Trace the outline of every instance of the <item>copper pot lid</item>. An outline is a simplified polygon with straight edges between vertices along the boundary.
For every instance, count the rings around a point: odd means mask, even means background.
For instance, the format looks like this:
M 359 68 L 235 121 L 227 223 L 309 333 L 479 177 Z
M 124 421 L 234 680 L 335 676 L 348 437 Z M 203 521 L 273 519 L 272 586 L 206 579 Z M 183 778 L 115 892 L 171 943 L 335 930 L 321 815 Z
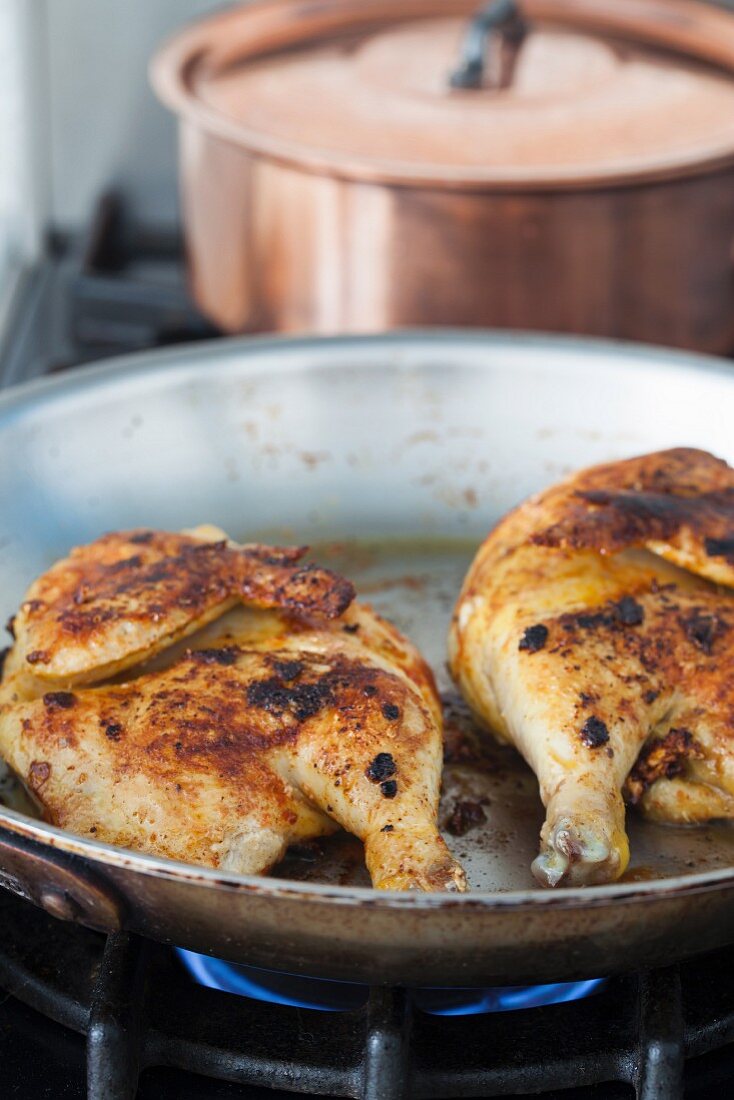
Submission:
M 314 170 L 360 179 L 444 187 L 556 188 L 598 186 L 695 173 L 734 157 L 734 16 L 692 0 L 523 0 L 498 0 L 482 9 L 475 0 L 270 0 L 235 8 L 185 30 L 158 54 L 152 72 L 159 95 L 177 111 L 250 150 Z M 470 22 L 480 9 L 492 27 Z

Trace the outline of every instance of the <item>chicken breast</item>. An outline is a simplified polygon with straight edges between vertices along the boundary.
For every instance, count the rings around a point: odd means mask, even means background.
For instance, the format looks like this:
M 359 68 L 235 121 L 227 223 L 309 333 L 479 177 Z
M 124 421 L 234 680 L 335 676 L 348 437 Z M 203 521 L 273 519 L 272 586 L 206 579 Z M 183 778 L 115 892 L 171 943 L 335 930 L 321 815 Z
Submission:
M 701 450 L 677 449 L 585 470 L 522 504 L 491 532 L 469 570 L 456 607 L 449 639 L 451 671 L 477 716 L 501 739 L 514 744 L 537 774 L 546 815 L 533 872 L 543 885 L 604 883 L 623 873 L 629 859 L 624 798 L 658 821 L 689 823 L 734 816 L 734 594 L 728 586 L 734 582 L 734 470 Z
M 330 833 L 341 825 L 364 841 L 367 865 L 375 886 L 384 889 L 464 890 L 464 872 L 449 853 L 437 829 L 442 750 L 440 706 L 430 670 L 409 642 L 365 605 L 343 606 L 351 586 L 327 571 L 295 565 L 291 551 L 231 547 L 220 538 L 205 545 L 202 537 L 135 532 L 109 536 L 74 553 L 34 584 L 23 606 L 1 689 L 0 751 L 34 796 L 48 821 L 77 833 L 120 846 L 240 873 L 262 873 L 280 859 L 290 843 Z M 138 663 L 141 652 L 148 661 L 110 682 L 108 674 Z M 234 599 L 255 604 L 220 613 Z M 216 605 L 221 617 L 202 627 Z M 44 660 L 29 660 L 40 647 Z M 257 610 L 266 604 L 288 610 Z

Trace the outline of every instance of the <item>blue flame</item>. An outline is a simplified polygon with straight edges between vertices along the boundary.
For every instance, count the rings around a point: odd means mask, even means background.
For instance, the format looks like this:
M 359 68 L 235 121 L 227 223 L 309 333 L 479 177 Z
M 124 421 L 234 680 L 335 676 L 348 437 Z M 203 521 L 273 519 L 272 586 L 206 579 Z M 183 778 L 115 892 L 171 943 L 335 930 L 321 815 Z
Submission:
M 486 989 L 441 989 L 415 990 L 413 994 L 414 1003 L 425 1012 L 441 1016 L 458 1016 L 513 1011 L 563 1003 L 585 998 L 600 990 L 606 984 L 606 979 L 593 979 L 585 981 L 514 987 L 498 987 Z
M 257 1000 L 287 1006 L 336 1012 L 359 1008 L 366 1003 L 369 988 L 365 985 L 278 973 L 229 962 L 177 947 L 178 955 L 195 981 L 206 987 Z M 430 1014 L 442 1016 L 457 1016 L 519 1010 L 582 999 L 600 990 L 606 984 L 606 978 L 575 982 L 485 989 L 415 989 L 411 995 L 417 1007 Z

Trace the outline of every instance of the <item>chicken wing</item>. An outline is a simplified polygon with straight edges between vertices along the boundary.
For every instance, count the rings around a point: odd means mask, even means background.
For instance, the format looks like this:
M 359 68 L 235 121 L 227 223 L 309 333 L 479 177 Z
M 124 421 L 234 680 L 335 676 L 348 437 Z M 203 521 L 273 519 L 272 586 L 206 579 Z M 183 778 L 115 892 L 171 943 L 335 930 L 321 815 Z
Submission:
M 298 613 L 312 613 L 322 618 L 337 617 L 352 601 L 355 592 L 349 582 L 317 566 L 298 564 L 307 548 L 276 548 L 256 545 L 238 546 L 216 529 L 202 528 L 185 535 L 144 530 L 108 534 L 88 545 L 77 548 L 32 584 L 14 622 L 14 632 L 26 661 L 37 677 L 78 682 L 97 680 L 131 666 L 215 618 L 241 600 L 252 606 L 267 608 L 278 607 Z
M 300 552 L 231 546 L 222 539 L 135 532 L 109 536 L 75 552 L 33 585 L 16 621 L 16 642 L 7 659 L 0 711 L 0 751 L 34 796 L 50 823 L 112 844 L 241 873 L 264 872 L 282 857 L 289 843 L 331 833 L 340 825 L 364 841 L 366 860 L 374 885 L 384 889 L 464 890 L 464 873 L 453 859 L 436 829 L 442 749 L 440 708 L 431 672 L 410 643 L 366 606 L 349 602 L 352 586 L 326 571 L 294 564 Z M 109 674 L 136 667 L 110 683 Z M 235 600 L 249 604 L 222 614 Z
M 536 773 L 547 814 L 533 871 L 542 885 L 602 883 L 619 877 L 628 861 L 624 798 L 659 821 L 688 822 L 734 817 L 734 593 L 726 586 L 734 584 L 734 470 L 705 452 L 678 448 L 584 471 L 519 506 L 493 529 L 469 570 L 456 607 L 449 638 L 451 671 L 476 714 L 499 738 L 514 743 Z

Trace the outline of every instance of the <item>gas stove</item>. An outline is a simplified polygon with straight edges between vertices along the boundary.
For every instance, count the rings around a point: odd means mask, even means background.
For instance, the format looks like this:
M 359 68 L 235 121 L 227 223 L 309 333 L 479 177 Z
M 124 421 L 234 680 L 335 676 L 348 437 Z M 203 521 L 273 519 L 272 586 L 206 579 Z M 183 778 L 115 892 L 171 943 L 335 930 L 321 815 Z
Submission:
M 409 990 L 355 986 L 239 967 L 121 933 L 106 937 L 79 926 L 58 922 L 23 900 L 0 890 L 0 1062 L 4 1093 L 20 1100 L 133 1100 L 314 1095 L 363 1098 L 532 1096 L 614 1098 L 709 1098 L 729 1094 L 734 1078 L 734 948 L 667 969 L 563 986 L 482 990 Z M 187 298 L 180 243 L 174 235 L 141 231 L 129 224 L 119 199 L 110 194 L 101 201 L 90 229 L 81 239 L 55 237 L 46 259 L 29 274 L 0 354 L 0 383 L 6 386 L 121 353 L 217 336 Z
M 86 232 L 77 236 L 51 235 L 45 257 L 30 270 L 19 293 L 17 303 L 0 348 L 0 385 L 6 386 L 55 373 L 115 355 L 213 337 L 219 334 L 192 306 L 187 293 L 181 238 L 170 230 L 141 229 L 126 218 L 123 202 L 112 192 L 100 198 Z
M 6 1094 L 22 1100 L 82 1100 L 132 1100 L 180 1100 L 228 1097 L 259 1098 L 308 1094 L 389 1100 L 406 1097 L 426 1098 L 520 1096 L 619 1098 L 636 1095 L 644 1100 L 724 1096 L 732 1079 L 734 951 L 720 952 L 676 967 L 612 979 L 586 999 L 506 1012 L 441 1015 L 415 991 L 366 988 L 353 1005 L 329 1012 L 273 1003 L 208 988 L 194 981 L 174 950 L 122 932 L 107 936 L 54 920 L 25 901 L 4 892 L 0 897 L 0 984 L 8 992 L 0 1008 L 0 1055 Z

